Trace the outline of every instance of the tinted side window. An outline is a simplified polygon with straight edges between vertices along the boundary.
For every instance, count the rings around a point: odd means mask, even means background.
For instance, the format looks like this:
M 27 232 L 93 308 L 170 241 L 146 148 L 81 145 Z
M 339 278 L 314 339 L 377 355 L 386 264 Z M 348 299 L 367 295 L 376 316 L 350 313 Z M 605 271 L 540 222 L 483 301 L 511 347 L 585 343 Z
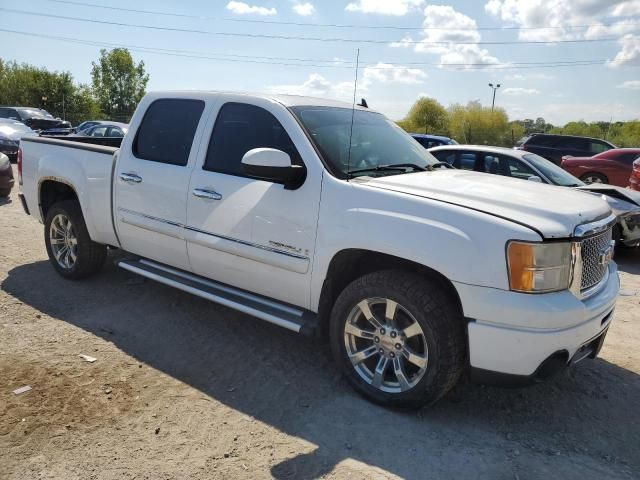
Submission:
M 533 135 L 525 144 L 536 146 L 547 147 L 554 147 L 557 141 L 557 137 L 542 135 Z
M 282 150 L 289 155 L 293 165 L 303 165 L 299 153 L 282 125 L 271 113 L 264 109 L 253 105 L 236 103 L 226 103 L 220 110 L 212 134 L 204 166 L 205 170 L 239 176 L 243 176 L 241 169 L 241 159 L 250 150 L 257 148 L 272 148 Z
M 589 150 L 593 153 L 600 153 L 609 150 L 610 148 L 609 146 L 601 142 L 594 141 L 590 141 L 590 146 Z
M 0 108 L 0 118 L 14 118 L 18 120 L 20 119 L 20 116 L 19 116 L 17 111 L 13 109 L 9 108 Z
M 589 151 L 589 140 L 582 138 L 568 137 L 563 139 L 556 145 L 558 148 L 562 148 L 576 150 Z
M 455 152 L 444 150 L 440 151 L 431 152 L 439 161 L 448 163 L 450 165 L 454 165 L 455 159 Z
M 505 162 L 501 166 L 502 171 L 506 170 L 505 174 L 514 178 L 527 179 L 531 176 L 539 176 L 536 172 L 521 161 L 510 157 L 501 157 L 502 162 Z
M 457 168 L 468 170 L 475 170 L 476 164 L 476 153 L 460 153 L 454 165 Z
M 95 127 L 91 132 L 91 136 L 96 137 L 105 137 L 107 131 L 107 127 Z
M 182 166 L 187 164 L 196 129 L 205 105 L 202 100 L 178 99 L 162 99 L 155 101 L 148 107 L 137 133 L 133 146 L 133 152 L 136 157 L 147 160 Z

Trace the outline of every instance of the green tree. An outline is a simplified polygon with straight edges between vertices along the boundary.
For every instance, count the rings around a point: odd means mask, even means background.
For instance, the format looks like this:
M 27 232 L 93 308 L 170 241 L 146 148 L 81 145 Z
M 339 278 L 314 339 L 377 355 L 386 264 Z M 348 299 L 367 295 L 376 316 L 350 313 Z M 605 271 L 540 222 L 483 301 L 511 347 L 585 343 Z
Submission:
M 0 105 L 26 106 L 46 109 L 53 115 L 75 123 L 100 116 L 99 107 L 93 98 L 89 89 L 85 86 L 74 84 L 73 78 L 69 72 L 57 72 L 27 64 L 19 64 L 14 61 L 4 61 L 0 59 Z
M 506 112 L 500 108 L 496 108 L 492 111 L 490 107 L 484 107 L 478 102 L 471 102 L 464 106 L 459 104 L 455 104 L 449 107 L 449 131 L 453 137 L 461 143 L 474 144 L 501 145 L 509 145 L 511 142 L 511 133 Z
M 144 62 L 135 63 L 129 51 L 123 48 L 116 48 L 109 51 L 103 48 L 100 52 L 100 57 L 98 61 L 92 63 L 91 75 L 92 79 L 92 90 L 102 111 L 110 118 L 128 121 L 135 108 L 145 93 L 149 77 L 145 70 Z
M 420 97 L 413 105 L 404 120 L 405 124 L 410 127 L 413 131 L 424 133 L 445 133 L 448 122 L 448 117 L 446 109 L 438 102 L 434 99 L 425 97 Z

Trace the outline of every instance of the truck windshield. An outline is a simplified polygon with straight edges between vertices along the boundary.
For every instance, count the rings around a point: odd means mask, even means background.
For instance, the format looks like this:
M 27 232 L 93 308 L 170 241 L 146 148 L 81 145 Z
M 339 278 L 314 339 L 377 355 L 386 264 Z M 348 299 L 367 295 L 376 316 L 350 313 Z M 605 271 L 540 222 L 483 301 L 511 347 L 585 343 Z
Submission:
M 380 114 L 374 112 L 358 110 L 354 111 L 351 150 L 349 155 L 349 139 L 351 132 L 352 110 L 347 108 L 314 106 L 298 106 L 289 108 L 308 132 L 315 145 L 334 173 L 341 178 L 360 176 L 381 176 L 394 175 L 430 169 L 439 164 L 438 160 L 398 126 Z

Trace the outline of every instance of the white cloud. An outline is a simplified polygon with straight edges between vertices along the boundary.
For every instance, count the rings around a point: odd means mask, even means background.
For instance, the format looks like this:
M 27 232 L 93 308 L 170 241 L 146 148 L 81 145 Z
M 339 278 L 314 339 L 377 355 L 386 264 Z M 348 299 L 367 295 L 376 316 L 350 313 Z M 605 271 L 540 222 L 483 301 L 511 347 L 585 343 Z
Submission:
M 541 93 L 536 89 L 530 88 L 514 87 L 510 87 L 504 89 L 503 93 L 506 95 L 518 96 L 525 95 L 535 95 Z
M 640 15 L 640 0 L 631 0 L 620 4 L 615 7 L 612 13 L 612 16 L 619 17 L 623 17 L 636 16 Z
M 616 87 L 618 88 L 628 89 L 635 90 L 640 90 L 640 80 L 628 80 L 630 81 L 626 81 L 621 84 Z
M 618 52 L 616 56 L 612 61 L 608 62 L 608 65 L 612 67 L 629 66 L 640 66 L 640 36 L 628 35 L 620 39 L 618 43 L 622 46 L 622 49 Z
M 426 0 L 358 0 L 348 4 L 345 8 L 346 11 L 354 12 L 371 13 L 385 15 L 404 16 L 410 11 L 422 5 Z
M 316 12 L 314 5 L 313 4 L 309 2 L 301 3 L 296 2 L 293 6 L 293 10 L 299 15 L 304 16 L 309 16 Z
M 313 73 L 301 84 L 286 84 L 269 87 L 268 91 L 275 93 L 327 97 L 351 102 L 353 97 L 353 80 L 342 81 L 334 83 L 317 73 Z M 403 66 L 379 62 L 373 66 L 365 67 L 362 78 L 358 83 L 357 90 L 358 94 L 367 92 L 373 84 L 394 84 L 414 85 L 423 83 L 427 76 L 422 70 Z
M 422 70 L 415 68 L 409 68 L 386 63 L 378 62 L 376 65 L 364 68 L 364 78 L 363 83 L 368 84 L 372 82 L 389 83 L 416 84 L 422 83 L 427 78 L 427 74 Z
M 640 25 L 628 25 L 629 19 L 615 24 L 611 27 L 606 27 L 602 24 L 602 20 L 609 17 L 628 17 L 632 15 L 640 15 L 640 0 L 535 0 L 489 0 L 485 5 L 485 11 L 491 15 L 511 24 L 522 27 L 519 31 L 520 40 L 549 41 L 589 38 L 596 38 L 602 35 L 619 35 L 638 29 Z M 581 28 L 571 28 L 566 26 L 576 25 L 595 24 L 600 24 L 585 31 Z M 537 27 L 553 27 L 541 29 Z
M 489 54 L 488 50 L 482 48 L 478 45 L 473 43 L 481 41 L 481 36 L 477 29 L 476 21 L 449 6 L 443 5 L 428 5 L 424 10 L 425 18 L 423 22 L 423 38 L 416 43 L 409 37 L 405 37 L 402 41 L 390 44 L 394 47 L 413 47 L 416 52 L 420 52 L 439 55 L 441 64 L 466 64 L 461 68 L 476 68 L 486 65 L 490 65 L 499 63 L 497 58 Z
M 257 6 L 253 6 L 243 2 L 235 1 L 231 1 L 226 5 L 226 9 L 236 14 L 255 14 L 263 16 L 269 16 L 278 14 L 276 8 L 269 8 Z
M 334 84 L 318 73 L 312 73 L 302 84 L 278 85 L 268 88 L 269 91 L 275 93 L 335 98 L 344 100 L 348 100 L 352 99 L 353 91 L 353 82 L 349 81 L 341 82 Z M 358 91 L 366 90 L 366 87 L 359 86 Z

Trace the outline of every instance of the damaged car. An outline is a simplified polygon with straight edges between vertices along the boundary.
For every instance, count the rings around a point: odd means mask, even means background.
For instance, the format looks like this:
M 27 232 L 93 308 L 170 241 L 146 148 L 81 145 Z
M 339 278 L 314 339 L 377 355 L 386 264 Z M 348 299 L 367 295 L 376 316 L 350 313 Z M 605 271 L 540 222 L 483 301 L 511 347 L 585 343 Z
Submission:
M 439 160 L 456 168 L 500 175 L 520 179 L 566 187 L 571 187 L 603 197 L 617 217 L 617 224 L 612 233 L 617 245 L 628 247 L 640 247 L 640 192 L 606 184 L 587 184 L 545 158 L 530 152 L 498 147 L 470 145 L 446 145 L 432 148 L 428 151 Z

